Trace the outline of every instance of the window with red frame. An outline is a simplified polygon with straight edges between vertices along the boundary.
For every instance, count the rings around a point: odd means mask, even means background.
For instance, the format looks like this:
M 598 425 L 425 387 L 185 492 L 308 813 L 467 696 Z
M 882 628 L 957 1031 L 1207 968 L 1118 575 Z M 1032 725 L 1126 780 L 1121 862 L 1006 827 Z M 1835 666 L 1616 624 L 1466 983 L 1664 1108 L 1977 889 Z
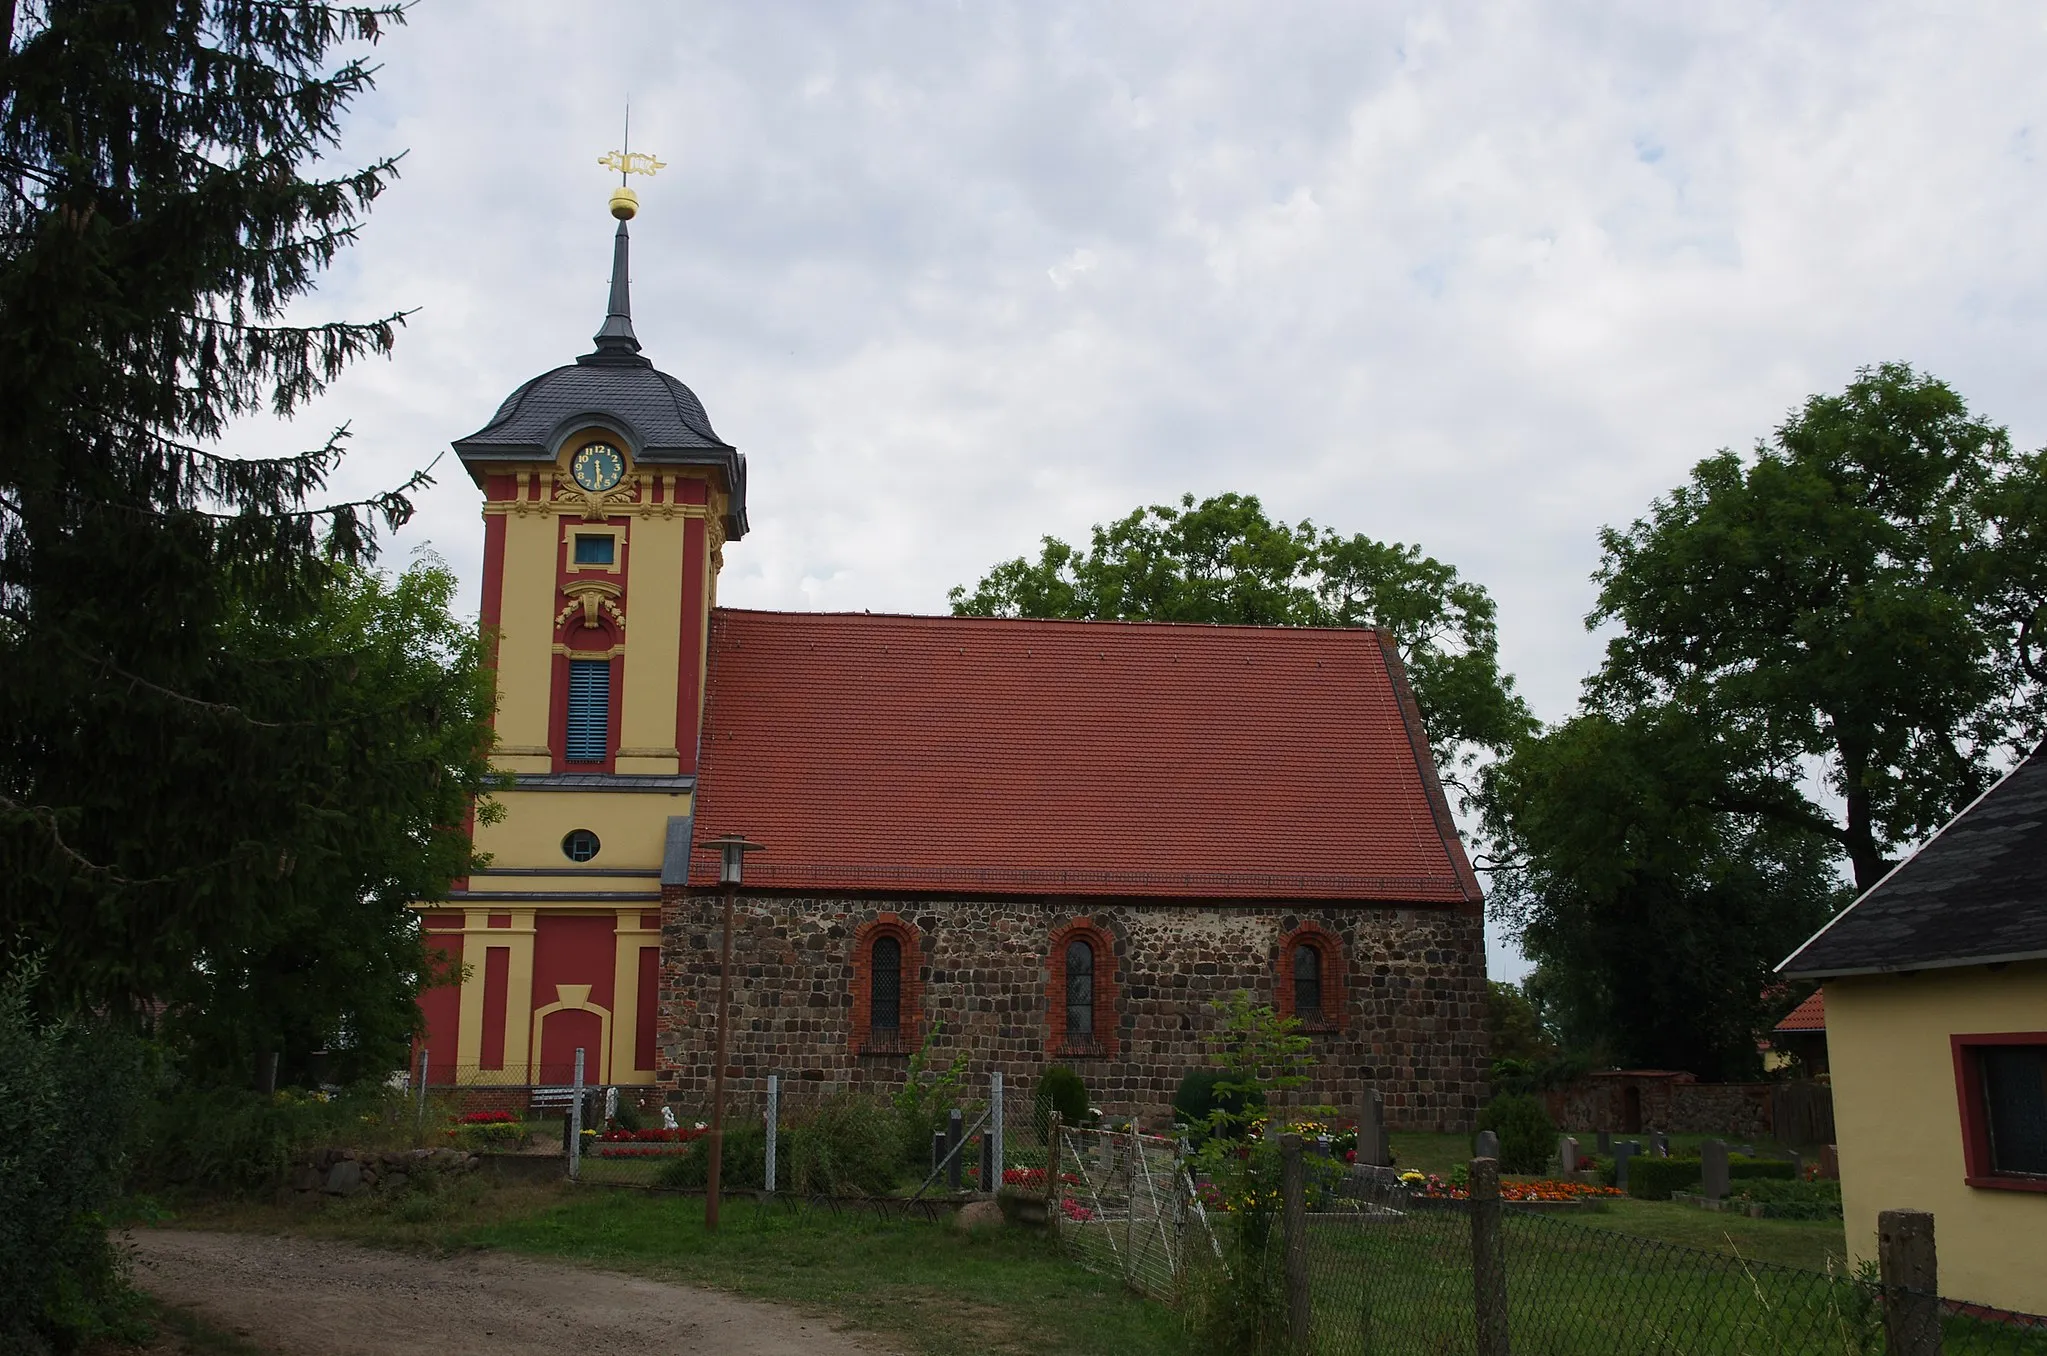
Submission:
M 2047 1191 L 2047 1032 L 1953 1037 L 1963 1126 L 1967 1180 L 1970 1185 Z
M 1293 1013 L 1303 1023 L 1313 1026 L 1325 1025 L 1327 1018 L 1324 1003 L 1323 972 L 1324 957 L 1321 946 L 1314 942 L 1304 941 L 1295 944 L 1292 955 Z
M 895 1040 L 901 1036 L 901 990 L 902 944 L 895 936 L 885 934 L 875 938 L 871 946 L 869 980 L 869 1031 L 878 1039 Z
M 1069 1039 L 1081 1041 L 1092 1040 L 1095 1030 L 1094 948 L 1086 939 L 1075 939 L 1067 944 L 1065 951 L 1066 1034 Z

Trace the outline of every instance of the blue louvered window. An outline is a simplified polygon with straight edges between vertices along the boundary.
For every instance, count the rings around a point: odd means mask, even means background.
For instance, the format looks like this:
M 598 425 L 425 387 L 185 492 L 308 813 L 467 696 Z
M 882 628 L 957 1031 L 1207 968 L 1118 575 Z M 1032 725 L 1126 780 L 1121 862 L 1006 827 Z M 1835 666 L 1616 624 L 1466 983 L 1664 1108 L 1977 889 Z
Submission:
M 570 762 L 602 763 L 607 757 L 611 686 L 611 661 L 607 659 L 571 659 L 570 664 L 565 758 Z

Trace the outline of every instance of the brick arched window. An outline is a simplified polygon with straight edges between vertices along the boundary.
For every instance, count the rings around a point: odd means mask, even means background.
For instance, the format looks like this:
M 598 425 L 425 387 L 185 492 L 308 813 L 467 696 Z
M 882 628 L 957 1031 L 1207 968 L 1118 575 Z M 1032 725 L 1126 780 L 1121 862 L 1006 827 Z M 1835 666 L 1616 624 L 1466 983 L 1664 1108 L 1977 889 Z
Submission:
M 1344 956 L 1340 938 L 1322 925 L 1305 921 L 1281 937 L 1277 959 L 1276 1004 L 1281 1016 L 1296 1017 L 1307 1031 L 1334 1031 L 1343 1027 L 1346 1002 L 1344 987 Z
M 883 913 L 856 929 L 851 957 L 853 999 L 850 1044 L 854 1054 L 902 1054 L 912 1051 L 921 1037 L 922 956 L 920 935 L 915 928 L 893 913 Z
M 1047 992 L 1048 1053 L 1068 1057 L 1113 1056 L 1119 1052 L 1117 958 L 1112 936 L 1090 920 L 1077 919 L 1054 931 L 1050 940 Z

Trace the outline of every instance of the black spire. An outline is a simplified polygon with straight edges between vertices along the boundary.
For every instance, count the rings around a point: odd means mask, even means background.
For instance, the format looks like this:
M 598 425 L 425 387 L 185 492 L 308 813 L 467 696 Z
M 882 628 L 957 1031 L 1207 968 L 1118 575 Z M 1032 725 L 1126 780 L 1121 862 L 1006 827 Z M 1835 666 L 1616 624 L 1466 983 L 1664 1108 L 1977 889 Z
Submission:
M 595 351 L 577 358 L 578 363 L 586 365 L 614 365 L 651 366 L 650 360 L 639 355 L 640 344 L 632 327 L 629 293 L 629 237 L 625 220 L 620 220 L 615 237 L 613 266 L 607 313 L 603 325 L 594 337 Z

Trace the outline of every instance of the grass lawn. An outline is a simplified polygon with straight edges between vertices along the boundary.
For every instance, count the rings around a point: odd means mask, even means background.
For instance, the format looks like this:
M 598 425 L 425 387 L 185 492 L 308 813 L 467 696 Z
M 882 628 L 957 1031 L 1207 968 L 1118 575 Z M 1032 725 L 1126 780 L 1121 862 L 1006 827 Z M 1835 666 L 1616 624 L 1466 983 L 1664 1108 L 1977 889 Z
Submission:
M 1677 1203 L 1623 1198 L 1599 1202 L 1603 1209 L 1568 1217 L 1587 1226 L 1655 1239 L 1715 1253 L 1817 1271 L 1845 1267 L 1846 1247 L 1842 1221 L 1755 1220 L 1742 1215 L 1712 1212 Z
M 946 1356 L 983 1352 L 1133 1356 L 1185 1352 L 1186 1339 L 1177 1315 L 1061 1258 L 1046 1239 L 1009 1230 L 971 1239 L 942 1224 L 884 1221 L 869 1215 L 758 1209 L 750 1198 L 727 1199 L 718 1234 L 703 1232 L 701 1198 L 565 1185 L 452 1191 L 441 1197 L 416 1197 L 388 1206 L 363 1196 L 310 1215 L 250 1206 L 193 1210 L 176 1221 L 193 1226 L 282 1230 L 435 1253 L 489 1248 L 551 1257 L 813 1308 L 890 1337 L 917 1352 Z

